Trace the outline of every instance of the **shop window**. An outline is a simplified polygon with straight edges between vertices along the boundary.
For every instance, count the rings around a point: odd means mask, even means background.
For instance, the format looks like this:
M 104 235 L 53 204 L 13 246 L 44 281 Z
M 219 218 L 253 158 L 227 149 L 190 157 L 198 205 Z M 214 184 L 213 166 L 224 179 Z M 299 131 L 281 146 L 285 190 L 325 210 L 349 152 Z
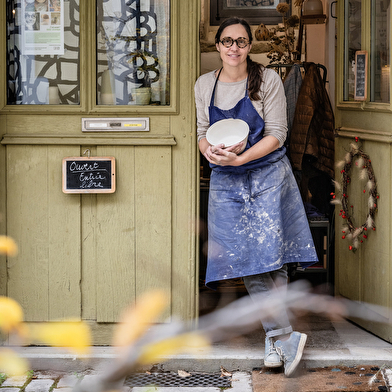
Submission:
M 78 105 L 80 101 L 80 82 L 79 21 L 79 0 L 7 0 L 6 4 L 7 30 L 7 105 L 27 104 L 34 105 L 50 104 Z
M 390 6 L 389 2 L 373 0 L 371 4 L 371 39 L 370 74 L 370 101 L 387 103 L 390 99 L 390 85 L 389 81 L 390 73 L 390 36 L 389 32 L 390 26 Z
M 170 105 L 170 28 L 169 19 L 170 13 L 169 0 L 163 0 L 158 2 L 151 0 L 136 0 L 128 2 L 113 0 L 97 0 L 97 95 L 96 100 L 98 105 Z
M 235 16 L 245 18 L 250 24 L 257 25 L 261 23 L 268 25 L 275 25 L 282 22 L 282 15 L 276 11 L 276 6 L 281 2 L 286 2 L 290 4 L 292 3 L 285 0 L 210 0 L 210 25 L 219 25 L 224 19 Z M 287 15 L 289 17 L 290 10 Z
M 382 0 L 372 0 L 369 2 L 363 2 L 360 0 L 345 0 L 344 16 L 345 20 L 344 26 L 345 30 L 344 38 L 344 80 L 343 95 L 344 101 L 355 101 L 355 73 L 356 67 L 355 60 L 357 51 L 365 51 L 369 52 L 369 93 L 366 99 L 370 102 L 383 103 L 388 103 L 390 99 L 390 85 L 389 81 L 390 75 L 390 36 L 389 32 L 390 26 L 390 7 L 389 3 Z M 370 15 L 370 36 L 363 37 L 362 32 L 365 27 L 364 22 L 366 14 Z M 369 13 L 364 12 L 367 9 L 371 9 Z

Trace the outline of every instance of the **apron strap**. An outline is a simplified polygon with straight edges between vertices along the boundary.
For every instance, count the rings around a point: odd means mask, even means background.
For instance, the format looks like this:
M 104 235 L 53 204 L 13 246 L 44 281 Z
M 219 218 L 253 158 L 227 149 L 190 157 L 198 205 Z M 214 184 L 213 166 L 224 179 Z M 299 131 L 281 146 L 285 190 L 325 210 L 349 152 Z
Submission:
M 220 75 L 223 69 L 223 66 L 219 71 L 219 72 L 216 79 L 213 90 L 210 103 L 210 106 L 214 106 L 215 92 L 217 83 Z

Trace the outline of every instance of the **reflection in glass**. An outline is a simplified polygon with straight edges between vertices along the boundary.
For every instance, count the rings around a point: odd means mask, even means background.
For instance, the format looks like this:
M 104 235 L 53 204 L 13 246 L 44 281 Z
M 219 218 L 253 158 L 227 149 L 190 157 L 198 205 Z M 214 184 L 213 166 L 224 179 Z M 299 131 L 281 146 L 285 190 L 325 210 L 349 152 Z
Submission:
M 97 0 L 97 104 L 110 105 L 144 105 L 148 104 L 163 105 L 170 105 L 169 87 L 170 75 L 170 47 L 169 0 L 156 1 L 152 0 L 136 0 L 129 2 L 117 0 Z
M 345 24 L 344 61 L 344 85 L 343 90 L 344 100 L 354 100 L 355 84 L 355 52 L 361 49 L 361 0 L 345 0 L 345 5 L 344 9 L 345 15 Z
M 388 32 L 390 27 L 390 0 L 372 0 L 371 19 L 371 61 L 370 70 L 371 74 L 370 81 L 370 90 L 371 94 L 370 99 L 374 102 L 389 102 L 390 92 L 389 90 L 390 86 L 389 80 L 390 76 L 390 53 L 389 48 L 390 44 L 390 40 Z
M 7 27 L 7 105 L 24 104 L 79 104 L 80 98 L 79 69 L 80 65 L 79 50 L 79 0 L 9 0 L 6 5 Z

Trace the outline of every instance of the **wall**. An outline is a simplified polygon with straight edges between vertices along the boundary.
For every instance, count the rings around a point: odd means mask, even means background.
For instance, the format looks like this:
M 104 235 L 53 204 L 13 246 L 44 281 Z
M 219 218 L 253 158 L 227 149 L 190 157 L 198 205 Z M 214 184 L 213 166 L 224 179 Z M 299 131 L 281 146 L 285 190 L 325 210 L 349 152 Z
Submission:
M 331 0 L 323 0 L 324 11 L 327 13 L 327 23 L 318 25 L 306 25 L 303 48 L 307 53 L 303 56 L 303 60 L 322 64 L 330 68 L 331 64 L 327 63 L 327 59 L 331 57 L 329 51 L 334 51 L 335 47 L 327 44 L 329 28 L 332 28 L 328 21 L 329 4 L 326 3 Z M 201 7 L 200 34 L 200 38 L 202 43 L 201 64 L 201 74 L 217 68 L 220 63 L 218 54 L 211 54 L 204 49 L 203 43 L 208 42 L 211 44 L 214 42 L 214 37 L 218 27 L 209 25 L 209 0 L 202 0 Z M 265 56 L 268 51 L 268 42 L 262 42 L 254 40 L 254 45 L 252 58 L 260 62 L 265 65 L 269 64 L 269 59 Z M 333 77 L 334 69 L 328 69 L 329 81 L 332 86 L 334 81 Z M 293 13 L 299 15 L 301 10 L 297 7 L 294 7 Z M 252 26 L 253 34 L 258 26 Z M 255 44 L 259 46 L 256 49 Z M 272 26 L 266 26 L 270 28 Z

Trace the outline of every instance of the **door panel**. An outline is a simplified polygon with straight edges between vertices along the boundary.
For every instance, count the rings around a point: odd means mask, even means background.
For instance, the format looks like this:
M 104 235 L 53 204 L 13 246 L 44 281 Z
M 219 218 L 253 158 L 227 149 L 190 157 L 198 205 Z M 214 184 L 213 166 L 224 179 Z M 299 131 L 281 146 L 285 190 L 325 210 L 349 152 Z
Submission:
M 159 81 L 152 81 L 153 98 L 147 106 L 132 101 L 126 104 L 120 99 L 113 105 L 100 103 L 103 71 L 107 68 L 106 51 L 101 50 L 96 29 L 97 1 L 64 1 L 72 18 L 66 19 L 65 45 L 71 45 L 63 58 L 30 55 L 22 61 L 38 61 L 42 66 L 34 76 L 45 78 L 59 87 L 60 103 L 38 103 L 34 101 L 22 105 L 22 90 L 12 89 L 23 82 L 8 85 L 6 78 L 1 79 L 0 112 L 1 135 L 0 162 L 0 192 L 8 202 L 0 211 L 6 218 L 1 230 L 15 239 L 20 249 L 18 257 L 4 260 L 7 270 L 0 270 L 0 278 L 4 283 L 3 293 L 21 302 L 27 322 L 43 322 L 60 319 L 75 318 L 85 320 L 92 327 L 94 344 L 110 344 L 113 330 L 124 308 L 136 302 L 144 291 L 159 288 L 167 294 L 170 302 L 168 308 L 157 322 L 165 322 L 175 316 L 184 320 L 197 316 L 197 238 L 196 231 L 198 171 L 197 166 L 197 143 L 193 89 L 198 72 L 198 40 L 188 38 L 198 36 L 200 1 L 167 0 L 171 7 L 162 9 L 161 15 L 170 15 L 170 23 L 158 25 L 159 45 L 146 47 L 167 66 L 161 70 Z M 61 183 L 63 157 L 82 156 L 87 148 L 92 156 L 113 156 L 116 160 L 116 191 L 112 194 L 63 194 Z M 1 1 L 0 15 L 4 25 L 0 32 L 5 50 L 0 55 L 10 81 L 21 77 L 13 65 L 18 53 L 12 53 L 13 43 L 9 33 L 12 29 L 12 4 L 22 5 L 22 0 Z M 89 117 L 100 120 L 110 118 L 149 119 L 149 131 L 139 129 L 82 131 L 82 120 Z M 128 7 L 143 3 L 142 12 L 154 13 L 143 8 L 164 5 L 150 0 L 136 0 L 131 5 L 115 1 L 106 1 L 99 4 Z M 116 83 L 121 97 L 127 96 L 116 78 Z M 130 91 L 139 85 L 133 79 Z M 67 70 L 71 69 L 71 79 L 67 82 Z M 117 22 L 121 23 L 119 16 L 113 13 Z
M 115 194 L 109 195 L 98 195 L 96 201 L 96 241 L 95 246 L 96 262 L 96 294 L 97 313 L 96 318 L 98 322 L 116 322 L 124 308 L 135 301 L 135 229 L 135 205 L 134 188 L 135 184 L 134 169 L 134 147 L 127 148 L 117 147 L 101 147 L 97 149 L 97 154 L 101 156 L 116 156 L 116 179 L 117 185 Z
M 338 2 L 338 28 L 337 71 L 337 104 L 336 113 L 337 139 L 335 157 L 337 162 L 347 161 L 347 152 L 355 145 L 369 156 L 374 173 L 379 197 L 374 221 L 376 230 L 369 226 L 359 237 L 359 245 L 355 251 L 349 249 L 350 241 L 342 238 L 342 227 L 345 223 L 339 210 L 343 207 L 336 208 L 336 249 L 335 253 L 336 273 L 336 294 L 361 302 L 364 312 L 372 308 L 385 322 L 376 322 L 370 317 L 354 320 L 361 326 L 386 340 L 392 341 L 392 302 L 392 283 L 391 201 L 391 188 L 392 134 L 391 121 L 392 109 L 389 92 L 390 82 L 390 60 L 391 10 L 384 2 L 376 0 Z M 355 229 L 365 226 L 371 200 L 369 196 L 368 172 L 362 177 L 361 170 L 365 168 L 357 163 L 350 168 L 350 185 L 347 191 L 349 200 L 348 207 L 353 218 Z M 369 67 L 366 71 L 365 85 L 369 93 L 365 100 L 356 100 L 354 95 L 355 81 L 355 56 L 357 51 L 367 51 Z M 336 171 L 336 181 L 341 182 L 342 178 L 340 166 Z
M 172 225 L 172 209 L 171 153 L 171 149 L 167 147 L 162 147 L 153 150 L 146 147 L 136 148 L 135 173 L 135 204 L 136 238 L 136 257 L 137 261 L 136 272 L 136 290 L 137 294 L 153 289 L 162 289 L 170 299 L 171 290 L 171 239 L 172 233 L 175 229 Z M 170 305 L 160 321 L 165 320 L 171 313 Z M 180 205 L 173 208 L 181 208 Z
M 45 321 L 65 318 L 81 318 L 79 283 L 81 278 L 79 262 L 80 258 L 80 204 L 78 196 L 70 201 L 61 191 L 61 167 L 59 161 L 69 149 L 58 147 L 16 145 L 18 146 L 7 146 L 7 233 L 15 238 L 20 248 L 19 254 L 8 263 L 8 294 L 21 303 L 25 311 L 25 321 Z
M 137 296 L 148 290 L 161 288 L 170 298 L 171 280 L 171 147 L 150 148 L 152 147 L 113 148 L 107 147 L 98 149 L 99 154 L 105 156 L 116 156 L 117 177 L 119 185 L 114 195 L 99 195 L 97 202 L 97 239 L 96 243 L 97 265 L 97 322 L 116 322 L 124 308 L 135 301 Z M 163 318 L 165 320 L 170 314 L 169 308 Z

